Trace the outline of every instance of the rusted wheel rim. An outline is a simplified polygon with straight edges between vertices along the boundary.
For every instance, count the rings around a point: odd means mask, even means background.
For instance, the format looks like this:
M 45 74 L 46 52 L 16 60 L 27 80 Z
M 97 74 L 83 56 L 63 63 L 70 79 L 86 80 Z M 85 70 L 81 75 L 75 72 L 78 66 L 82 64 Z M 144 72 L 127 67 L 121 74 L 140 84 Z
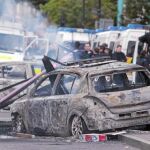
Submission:
M 77 116 L 75 116 L 72 121 L 71 132 L 72 130 L 72 135 L 74 136 L 78 136 L 83 133 L 83 126 L 81 118 Z

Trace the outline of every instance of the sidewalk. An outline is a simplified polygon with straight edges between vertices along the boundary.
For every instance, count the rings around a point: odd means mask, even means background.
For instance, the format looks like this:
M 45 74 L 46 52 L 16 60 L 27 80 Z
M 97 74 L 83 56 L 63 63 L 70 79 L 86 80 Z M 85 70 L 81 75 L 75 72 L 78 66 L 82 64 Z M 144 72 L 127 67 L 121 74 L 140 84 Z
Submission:
M 130 132 L 125 134 L 119 135 L 119 140 L 126 143 L 126 144 L 130 145 L 134 147 L 136 147 L 142 150 L 150 150 L 150 132 L 148 131 L 136 131 L 132 132 L 132 131 Z

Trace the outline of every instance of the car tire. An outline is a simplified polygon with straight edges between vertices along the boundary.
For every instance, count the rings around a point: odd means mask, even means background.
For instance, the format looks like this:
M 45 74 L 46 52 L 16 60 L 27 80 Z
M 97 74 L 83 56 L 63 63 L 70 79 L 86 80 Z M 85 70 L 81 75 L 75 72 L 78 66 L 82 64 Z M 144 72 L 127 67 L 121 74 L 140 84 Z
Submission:
M 76 115 L 75 115 L 70 119 L 69 126 L 69 132 L 71 136 L 73 136 L 78 137 L 78 136 L 87 132 L 87 128 L 85 123 L 83 119 L 80 117 Z
M 20 133 L 25 133 L 26 131 L 23 119 L 22 118 L 20 115 L 15 115 L 13 121 L 12 119 L 13 123 L 13 132 Z

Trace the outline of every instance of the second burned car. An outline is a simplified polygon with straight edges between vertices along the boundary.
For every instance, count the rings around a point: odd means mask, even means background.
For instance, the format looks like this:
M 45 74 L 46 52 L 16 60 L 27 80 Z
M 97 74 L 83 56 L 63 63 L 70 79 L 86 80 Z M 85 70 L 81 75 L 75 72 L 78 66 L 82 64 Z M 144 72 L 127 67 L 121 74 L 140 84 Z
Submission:
M 26 95 L 29 89 L 30 92 L 30 89 L 28 88 L 33 88 L 31 87 L 35 85 L 33 84 L 27 88 L 22 92 L 19 92 L 19 94 L 16 94 L 14 91 L 18 90 L 17 89 L 21 90 L 20 87 L 21 89 L 20 85 L 23 84 L 32 78 L 33 76 L 41 74 L 42 70 L 43 72 L 44 67 L 42 63 L 42 61 L 11 61 L 7 62 L 0 62 L 0 108 L 9 109 L 9 107 L 4 108 L 4 106 L 6 106 L 14 101 L 20 97 Z M 7 98 L 6 102 L 4 99 L 3 99 L 6 95 Z M 13 94 L 10 92 L 14 92 Z M 10 93 L 13 95 L 9 95 Z M 7 97 L 8 95 L 10 96 L 8 97 Z M 13 96 L 17 95 L 16 96 L 16 97 Z M 32 81 L 33 83 L 33 80 Z
M 107 61 L 88 64 L 84 63 L 82 66 L 74 65 L 52 71 L 41 76 L 41 78 L 31 90 L 26 97 L 24 97 L 14 103 L 12 107 L 12 113 L 14 124 L 14 129 L 18 132 L 24 132 L 43 135 L 56 135 L 60 136 L 77 135 L 91 131 L 101 131 L 132 126 L 150 124 L 150 73 L 143 67 L 136 65 L 111 60 Z
M 43 63 L 42 65 L 42 60 L 41 62 L 35 61 L 11 61 L 7 62 L 0 62 L 0 90 L 4 88 L 6 88 L 14 84 L 16 84 L 20 82 L 22 82 L 32 77 L 37 74 L 41 73 L 44 68 Z

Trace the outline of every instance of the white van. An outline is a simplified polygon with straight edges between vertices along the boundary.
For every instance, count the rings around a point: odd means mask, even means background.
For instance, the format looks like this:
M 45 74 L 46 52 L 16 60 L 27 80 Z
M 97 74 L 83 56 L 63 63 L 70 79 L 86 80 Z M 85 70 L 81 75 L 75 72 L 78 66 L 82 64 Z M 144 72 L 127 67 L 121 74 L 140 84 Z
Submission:
M 81 43 L 80 44 L 80 49 L 83 49 L 84 43 L 90 42 L 91 43 L 93 36 L 95 32 L 95 30 L 88 29 L 72 28 L 65 27 L 61 27 L 60 29 L 59 27 L 57 32 L 55 46 L 52 47 L 57 47 L 56 49 L 58 50 L 52 50 L 53 48 L 49 51 L 48 56 L 53 57 L 53 58 L 65 61 L 73 60 L 73 50 L 75 50 L 76 49 L 75 44 L 77 42 Z M 53 54 L 56 53 L 55 55 Z
M 22 24 L 14 22 L 4 21 L 6 20 L 0 20 L 0 62 L 17 61 L 22 61 L 26 59 L 35 59 L 43 57 L 43 56 L 48 50 L 48 39 L 39 38 L 39 37 L 31 32 L 29 32 L 25 31 L 22 25 Z
M 103 44 L 104 43 L 106 43 L 107 44 L 109 49 L 113 50 L 115 42 L 118 38 L 120 34 L 120 31 L 116 28 L 118 27 L 110 26 L 107 30 L 97 29 L 96 32 L 95 37 L 92 43 L 92 48 L 98 47 L 99 46 Z
M 128 26 L 123 28 L 123 31 L 120 32 L 120 35 L 118 39 L 116 40 L 115 47 L 119 44 L 122 45 L 122 50 L 125 54 L 127 57 L 127 61 L 128 63 L 132 63 L 136 64 L 138 54 L 143 50 L 144 46 L 144 44 L 139 41 L 139 37 L 143 36 L 147 31 L 144 28 L 143 30 L 143 25 L 135 24 L 129 24 Z
M 58 28 L 56 39 L 56 40 L 61 42 L 70 41 L 81 41 L 88 42 L 92 40 L 92 36 L 94 32 L 94 30 L 86 29 L 74 28 L 60 27 L 62 28 Z

